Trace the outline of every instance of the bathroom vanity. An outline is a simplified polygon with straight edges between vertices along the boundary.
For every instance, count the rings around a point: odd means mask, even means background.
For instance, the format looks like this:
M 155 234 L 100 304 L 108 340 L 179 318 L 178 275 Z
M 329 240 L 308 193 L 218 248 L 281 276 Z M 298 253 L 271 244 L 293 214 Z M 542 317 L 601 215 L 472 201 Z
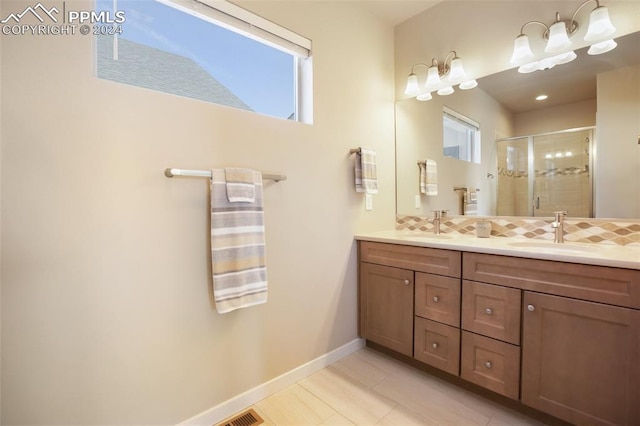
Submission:
M 556 245 L 545 241 L 512 241 L 506 238 L 479 239 L 470 237 L 448 238 L 391 231 L 357 236 L 359 263 L 359 334 L 368 341 L 424 364 L 563 420 L 577 424 L 638 425 L 640 420 L 640 248 L 587 244 Z

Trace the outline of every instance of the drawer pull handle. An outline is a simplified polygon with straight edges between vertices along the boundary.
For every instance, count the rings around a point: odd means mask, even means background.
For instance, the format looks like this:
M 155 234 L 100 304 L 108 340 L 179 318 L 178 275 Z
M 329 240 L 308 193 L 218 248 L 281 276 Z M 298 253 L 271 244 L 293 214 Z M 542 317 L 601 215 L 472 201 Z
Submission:
M 434 296 L 432 300 L 433 300 L 434 303 L 438 303 L 439 302 L 439 298 L 438 296 Z
M 530 305 L 527 306 L 527 310 L 531 312 L 535 311 L 535 306 L 530 304 Z
M 492 308 L 487 308 L 486 307 L 485 312 L 488 315 L 492 315 L 493 313 L 493 312 Z
M 490 361 L 486 361 L 485 364 L 484 364 L 487 369 L 491 369 L 492 367 L 492 362 Z
M 409 285 L 410 284 L 410 280 L 406 279 L 405 278 L 404 283 L 405 285 Z
M 432 345 L 433 349 L 437 349 L 439 346 L 440 345 L 436 342 L 435 341 Z

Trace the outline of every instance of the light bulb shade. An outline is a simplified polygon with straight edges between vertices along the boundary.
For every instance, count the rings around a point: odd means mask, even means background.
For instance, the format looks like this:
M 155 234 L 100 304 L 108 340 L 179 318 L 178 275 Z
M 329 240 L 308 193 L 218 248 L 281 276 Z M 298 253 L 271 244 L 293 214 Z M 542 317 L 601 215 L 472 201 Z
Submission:
M 608 8 L 604 6 L 600 6 L 593 10 L 590 15 L 589 26 L 584 38 L 585 41 L 598 41 L 611 36 L 616 30 L 609 19 Z
M 537 62 L 538 68 L 538 70 L 542 70 L 549 69 L 553 68 L 557 63 L 555 58 L 560 56 L 562 55 L 559 55 L 542 59 Z
M 426 90 L 429 91 L 433 90 L 439 87 L 441 83 L 437 66 L 431 66 L 428 70 L 427 78 L 426 83 Z
M 564 50 L 571 46 L 571 42 L 569 39 L 566 26 L 564 22 L 557 22 L 550 26 L 549 33 L 549 39 L 546 46 L 544 50 L 547 53 L 559 53 Z
M 535 61 L 537 62 L 533 62 L 526 64 L 523 65 L 518 68 L 518 72 L 521 73 L 531 73 L 540 69 L 539 66 L 539 62 Z
M 451 62 L 448 77 L 447 77 L 449 84 L 455 85 L 465 80 L 465 74 L 461 59 L 456 56 Z
M 590 55 L 597 55 L 608 52 L 614 49 L 618 44 L 612 39 L 601 42 L 597 43 L 591 46 L 587 52 Z
M 517 65 L 522 64 L 529 61 L 535 56 L 530 46 L 528 36 L 523 34 L 521 34 L 515 39 L 514 44 L 514 48 L 511 60 L 511 64 Z
M 453 87 L 449 86 L 447 86 L 437 91 L 438 95 L 444 96 L 449 95 L 454 93 L 454 91 Z
M 570 52 L 563 53 L 552 57 L 553 58 L 549 58 L 555 63 L 555 65 L 565 64 L 570 62 L 577 58 L 577 56 L 574 51 L 570 51 Z
M 462 90 L 468 90 L 477 87 L 478 85 L 477 81 L 474 78 L 473 80 L 469 80 L 464 82 L 459 85 L 459 88 Z
M 432 96 L 430 92 L 426 92 L 415 97 L 419 101 L 428 101 L 432 99 Z
M 417 76 L 413 73 L 411 73 L 408 77 L 405 92 L 406 95 L 413 96 L 417 95 L 420 91 L 420 89 L 418 83 Z

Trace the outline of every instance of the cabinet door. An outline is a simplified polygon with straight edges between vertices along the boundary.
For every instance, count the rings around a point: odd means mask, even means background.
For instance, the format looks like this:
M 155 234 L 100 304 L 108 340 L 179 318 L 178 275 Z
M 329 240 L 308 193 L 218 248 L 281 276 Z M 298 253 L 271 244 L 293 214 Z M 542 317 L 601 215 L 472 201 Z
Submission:
M 415 315 L 420 317 L 429 319 L 450 325 L 456 327 L 460 327 L 460 280 L 456 278 L 445 277 L 431 274 L 420 273 L 416 273 L 415 282 Z
M 525 292 L 523 316 L 522 403 L 533 407 L 575 424 L 620 425 L 640 425 L 640 311 L 561 297 Z
M 408 270 L 365 263 L 361 263 L 360 274 L 361 331 L 362 337 L 408 356 L 413 356 L 413 315 L 414 273 Z

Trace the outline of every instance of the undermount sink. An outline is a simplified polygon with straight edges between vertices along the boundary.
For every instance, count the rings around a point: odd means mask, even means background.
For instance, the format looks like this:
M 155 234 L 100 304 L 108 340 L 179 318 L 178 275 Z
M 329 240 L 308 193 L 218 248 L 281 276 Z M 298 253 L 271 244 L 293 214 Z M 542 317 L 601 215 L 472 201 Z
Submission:
M 425 241 L 437 239 L 452 239 L 452 236 L 445 234 L 424 234 L 422 235 L 408 235 L 404 237 L 404 238 L 408 240 L 421 241 Z
M 579 245 L 568 243 L 558 243 L 539 241 L 522 241 L 518 242 L 510 242 L 506 244 L 512 247 L 528 248 L 557 253 L 593 253 L 600 251 L 599 247 L 595 247 L 587 245 Z

